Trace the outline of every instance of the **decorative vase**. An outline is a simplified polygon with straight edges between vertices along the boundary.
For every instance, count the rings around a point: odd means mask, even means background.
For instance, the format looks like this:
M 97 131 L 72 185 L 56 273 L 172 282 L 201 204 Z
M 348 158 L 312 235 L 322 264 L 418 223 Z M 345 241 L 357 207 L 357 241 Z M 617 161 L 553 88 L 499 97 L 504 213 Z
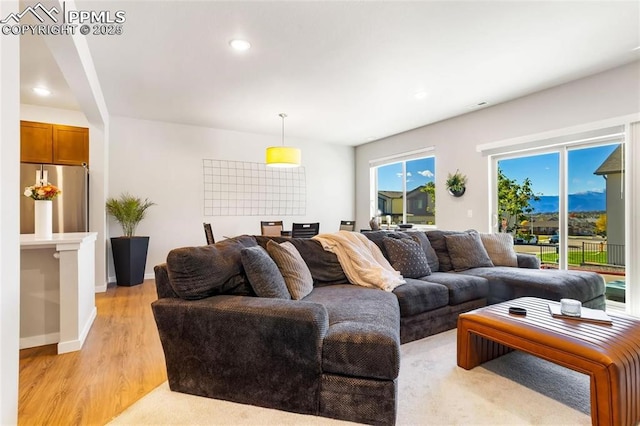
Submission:
M 35 235 L 37 239 L 52 239 L 52 200 L 35 200 Z

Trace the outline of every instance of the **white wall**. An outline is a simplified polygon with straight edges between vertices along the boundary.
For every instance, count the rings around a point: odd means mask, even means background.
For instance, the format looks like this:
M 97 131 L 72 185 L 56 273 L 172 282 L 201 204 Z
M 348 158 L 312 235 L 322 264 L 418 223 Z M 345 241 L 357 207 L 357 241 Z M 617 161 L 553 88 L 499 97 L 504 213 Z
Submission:
M 302 164 L 305 168 L 307 189 L 306 216 L 278 217 L 242 216 L 204 216 L 203 159 L 216 159 L 264 163 L 265 147 L 281 144 L 280 137 L 112 116 L 110 125 L 109 168 L 109 196 L 114 197 L 124 192 L 143 198 L 148 198 L 158 205 L 149 208 L 147 216 L 137 229 L 136 235 L 151 236 L 145 276 L 153 278 L 153 266 L 165 261 L 167 253 L 177 247 L 206 244 L 202 222 L 211 222 L 216 242 L 226 236 L 260 233 L 259 220 L 283 220 L 289 229 L 292 222 L 319 221 L 321 233 L 338 231 L 340 220 L 349 220 L 354 218 L 354 149 L 350 147 L 287 138 L 286 143 L 302 149 Z M 121 227 L 111 218 L 109 224 L 109 237 L 122 236 Z M 110 281 L 116 280 L 111 259 L 108 264 Z
M 83 112 L 74 110 L 69 110 L 54 108 L 25 104 L 20 104 L 20 120 L 57 124 L 82 127 L 89 127 L 89 123 Z
M 472 228 L 487 231 L 489 226 L 488 179 L 489 171 L 487 158 L 476 151 L 477 145 L 593 122 L 640 112 L 640 93 L 639 88 L 640 60 L 627 65 L 508 102 L 356 147 L 356 220 L 364 224 L 369 218 L 369 161 L 396 153 L 400 153 L 430 146 L 435 146 L 436 164 L 436 223 L 438 228 L 462 230 Z M 448 173 L 453 173 L 458 169 L 468 177 L 467 191 L 463 197 L 455 198 L 447 194 L 444 184 Z M 472 218 L 468 217 L 468 210 L 472 210 Z
M 19 106 L 20 98 L 19 89 L 20 85 L 19 68 L 19 37 L 1 35 L 0 40 L 0 180 L 2 187 L 0 194 L 0 381 L 0 424 L 5 425 L 17 424 L 18 402 L 19 354 L 20 277 L 19 214 Z M 18 1 L 0 1 L 0 17 L 18 12 Z

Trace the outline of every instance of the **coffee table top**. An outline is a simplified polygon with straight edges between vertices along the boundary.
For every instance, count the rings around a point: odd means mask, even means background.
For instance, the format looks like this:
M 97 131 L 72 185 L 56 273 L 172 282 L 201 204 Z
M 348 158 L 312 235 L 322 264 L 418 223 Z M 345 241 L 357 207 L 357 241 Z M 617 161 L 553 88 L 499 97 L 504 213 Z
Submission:
M 526 339 L 532 343 L 566 351 L 570 353 L 590 353 L 590 358 L 605 354 L 625 353 L 631 350 L 637 353 L 640 349 L 640 320 L 626 315 L 610 315 L 613 324 L 600 324 L 573 319 L 557 318 L 553 317 L 549 311 L 548 306 L 549 300 L 530 297 L 525 297 L 491 305 L 461 314 L 459 319 L 483 326 L 488 330 L 487 338 L 501 333 Z M 511 306 L 525 308 L 527 312 L 526 316 L 520 316 L 508 313 Z

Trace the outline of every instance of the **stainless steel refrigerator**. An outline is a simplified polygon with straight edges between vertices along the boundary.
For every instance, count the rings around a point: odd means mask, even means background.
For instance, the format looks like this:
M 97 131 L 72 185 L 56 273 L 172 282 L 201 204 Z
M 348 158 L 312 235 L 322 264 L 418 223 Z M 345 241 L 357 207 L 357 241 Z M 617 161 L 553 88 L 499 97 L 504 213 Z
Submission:
M 41 176 L 50 183 L 58 187 L 62 192 L 53 201 L 53 233 L 88 232 L 89 173 L 87 166 L 66 166 L 58 165 L 21 163 L 20 178 L 20 194 L 24 193 L 24 188 L 35 184 L 37 176 Z M 34 200 L 21 194 L 20 217 L 20 224 L 21 234 L 34 234 Z

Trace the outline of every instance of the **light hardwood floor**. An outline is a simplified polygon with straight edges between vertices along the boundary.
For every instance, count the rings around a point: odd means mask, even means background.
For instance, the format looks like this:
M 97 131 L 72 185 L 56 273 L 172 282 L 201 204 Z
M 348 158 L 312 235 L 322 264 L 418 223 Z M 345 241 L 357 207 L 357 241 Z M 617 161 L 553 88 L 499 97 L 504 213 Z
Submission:
M 155 280 L 147 280 L 142 284 L 131 287 L 109 287 L 107 292 L 96 294 L 97 317 L 81 351 L 57 355 L 55 344 L 22 350 L 20 354 L 18 425 L 104 425 L 136 401 L 166 380 L 164 357 L 150 305 L 157 298 Z

